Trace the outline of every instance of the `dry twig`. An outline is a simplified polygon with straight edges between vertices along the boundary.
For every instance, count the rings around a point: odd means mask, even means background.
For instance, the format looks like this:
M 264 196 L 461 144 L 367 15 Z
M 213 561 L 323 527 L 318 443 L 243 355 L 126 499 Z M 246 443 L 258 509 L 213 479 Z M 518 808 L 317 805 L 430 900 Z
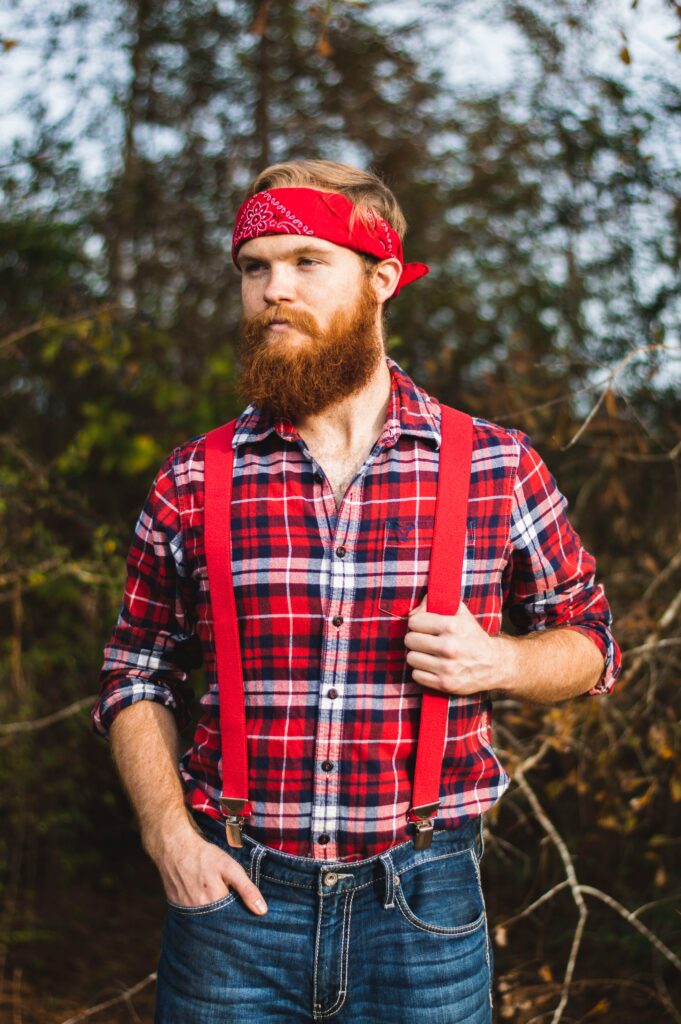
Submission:
M 39 730 L 71 716 L 77 713 L 84 708 L 91 707 L 98 695 L 91 695 L 75 702 L 51 714 L 38 719 L 0 724 L 0 735 L 8 736 L 31 731 Z
M 153 972 L 118 996 L 97 1005 L 81 1011 L 67 1020 L 62 1022 L 62 1024 L 75 1024 L 98 1013 L 124 1002 L 129 1004 L 129 1008 L 132 1009 L 132 1005 L 130 1002 L 132 996 L 138 993 L 151 983 L 156 981 L 157 973 Z

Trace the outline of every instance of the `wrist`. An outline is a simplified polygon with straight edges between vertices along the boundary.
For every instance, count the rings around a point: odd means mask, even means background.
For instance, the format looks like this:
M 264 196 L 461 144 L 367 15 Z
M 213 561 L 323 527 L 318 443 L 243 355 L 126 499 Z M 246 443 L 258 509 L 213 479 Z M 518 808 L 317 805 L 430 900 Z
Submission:
M 499 634 L 492 638 L 496 648 L 496 659 L 495 682 L 491 689 L 495 691 L 502 691 L 512 695 L 519 676 L 519 657 L 518 638 L 506 634 Z
M 142 845 L 149 856 L 159 867 L 170 851 L 202 834 L 194 821 L 186 811 L 181 811 L 179 815 L 166 816 L 141 830 Z

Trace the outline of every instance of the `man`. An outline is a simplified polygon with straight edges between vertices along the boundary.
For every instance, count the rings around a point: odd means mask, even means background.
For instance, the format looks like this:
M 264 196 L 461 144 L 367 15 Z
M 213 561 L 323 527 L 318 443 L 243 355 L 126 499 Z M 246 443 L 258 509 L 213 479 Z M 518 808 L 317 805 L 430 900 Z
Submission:
M 110 737 L 114 759 L 137 814 L 144 846 L 158 867 L 168 899 L 158 978 L 156 1024 L 285 1021 L 407 1022 L 424 1015 L 431 1022 L 490 1024 L 492 957 L 479 878 L 482 813 L 499 799 L 509 782 L 491 747 L 490 696 L 498 693 L 545 703 L 610 691 L 621 668 L 607 600 L 594 579 L 594 563 L 565 517 L 565 499 L 526 434 L 475 418 L 463 562 L 461 602 L 455 616 L 428 611 L 428 579 L 440 458 L 441 408 L 385 353 L 382 326 L 385 303 L 429 268 L 402 262 L 404 219 L 392 193 L 372 174 L 325 161 L 302 161 L 270 167 L 259 176 L 237 217 L 232 254 L 240 272 L 243 304 L 240 391 L 249 404 L 235 423 L 229 547 L 244 695 L 250 813 L 226 823 L 220 794 L 239 754 L 224 730 L 238 719 L 239 699 L 221 709 L 216 674 L 236 667 L 216 660 L 217 615 L 226 607 L 207 566 L 204 526 L 205 435 L 177 447 L 160 468 L 141 514 L 128 559 L 128 581 L 117 625 L 105 654 L 100 698 L 92 714 L 96 730 Z M 428 691 L 449 697 L 440 794 L 430 845 L 418 847 L 410 813 L 420 711 Z M 192 744 L 179 761 L 178 729 L 189 721 L 185 686 L 189 670 L 203 659 L 209 684 Z M 503 607 L 523 636 L 501 634 Z

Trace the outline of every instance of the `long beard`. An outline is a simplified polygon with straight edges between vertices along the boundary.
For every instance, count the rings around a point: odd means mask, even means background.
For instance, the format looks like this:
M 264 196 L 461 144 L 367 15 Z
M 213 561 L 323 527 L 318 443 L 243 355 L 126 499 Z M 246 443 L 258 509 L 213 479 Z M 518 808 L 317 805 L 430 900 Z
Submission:
M 270 412 L 276 418 L 283 417 L 295 422 L 299 417 L 319 412 L 360 390 L 370 379 L 384 355 L 383 341 L 376 327 L 376 312 L 378 304 L 368 280 L 354 308 L 337 312 L 323 332 L 313 316 L 303 313 L 295 313 L 283 306 L 272 307 L 250 319 L 242 318 L 240 348 L 242 368 L 236 382 L 238 393 L 244 400 Z M 308 336 L 291 343 L 287 332 L 280 335 L 266 329 L 273 320 L 286 320 Z

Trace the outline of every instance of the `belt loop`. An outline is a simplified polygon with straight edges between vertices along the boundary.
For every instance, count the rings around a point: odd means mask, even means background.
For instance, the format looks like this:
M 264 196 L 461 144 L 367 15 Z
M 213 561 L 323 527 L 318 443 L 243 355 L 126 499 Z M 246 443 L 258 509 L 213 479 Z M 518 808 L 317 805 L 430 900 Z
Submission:
M 385 896 L 383 904 L 384 909 L 389 909 L 395 907 L 395 873 L 393 863 L 389 851 L 379 857 L 383 864 L 385 871 L 385 879 L 386 885 L 385 892 Z
M 250 861 L 250 877 L 252 882 L 258 887 L 260 882 L 260 868 L 261 862 L 266 852 L 266 847 L 259 844 L 255 844 L 251 852 Z

